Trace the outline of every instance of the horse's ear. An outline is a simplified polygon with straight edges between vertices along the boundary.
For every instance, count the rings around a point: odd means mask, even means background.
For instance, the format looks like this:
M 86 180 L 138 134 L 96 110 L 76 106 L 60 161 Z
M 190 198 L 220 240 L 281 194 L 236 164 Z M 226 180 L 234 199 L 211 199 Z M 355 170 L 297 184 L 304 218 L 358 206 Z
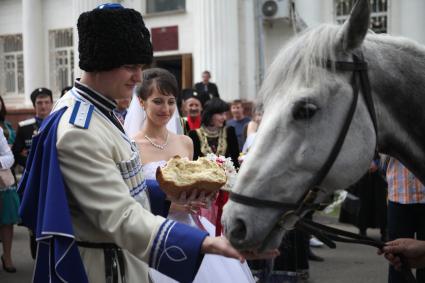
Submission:
M 370 15 L 370 7 L 369 0 L 357 0 L 354 5 L 350 15 L 341 28 L 338 40 L 338 43 L 342 49 L 342 50 L 347 51 L 353 50 L 361 45 L 367 33 L 369 27 Z

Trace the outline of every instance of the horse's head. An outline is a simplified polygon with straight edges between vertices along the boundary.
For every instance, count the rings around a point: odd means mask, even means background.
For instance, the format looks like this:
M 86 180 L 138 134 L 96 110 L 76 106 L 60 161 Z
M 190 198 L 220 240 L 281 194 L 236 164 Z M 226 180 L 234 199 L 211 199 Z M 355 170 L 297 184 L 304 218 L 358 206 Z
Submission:
M 369 11 L 368 0 L 362 0 L 357 2 L 348 21 L 341 27 L 328 25 L 324 25 L 305 32 L 287 45 L 280 53 L 270 68 L 262 86 L 261 93 L 264 100 L 265 112 L 254 143 L 241 168 L 233 192 L 249 197 L 295 204 L 305 193 L 324 164 L 335 144 L 353 100 L 353 90 L 350 79 L 353 72 L 343 72 L 326 68 L 324 60 L 329 59 L 333 61 L 352 61 L 351 53 L 360 47 L 367 33 L 369 24 Z M 321 185 L 329 192 L 347 187 L 359 178 L 367 169 L 373 157 L 376 139 L 372 121 L 363 98 L 359 96 L 357 106 L 350 126 L 339 154 Z M 225 207 L 222 219 L 226 235 L 233 245 L 242 250 L 275 248 L 279 245 L 284 232 L 276 225 L 285 209 L 267 208 L 259 208 L 238 203 L 230 200 Z

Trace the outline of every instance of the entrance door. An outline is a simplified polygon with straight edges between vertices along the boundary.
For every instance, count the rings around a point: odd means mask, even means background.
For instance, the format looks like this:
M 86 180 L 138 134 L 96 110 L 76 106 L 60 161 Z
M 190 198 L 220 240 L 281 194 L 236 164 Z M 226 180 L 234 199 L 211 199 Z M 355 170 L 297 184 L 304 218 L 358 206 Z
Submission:
M 167 56 L 155 57 L 153 62 L 152 67 L 156 67 L 163 68 L 169 71 L 176 77 L 178 84 L 179 89 L 192 88 L 193 84 L 192 59 L 192 54 L 184 54 L 182 55 Z

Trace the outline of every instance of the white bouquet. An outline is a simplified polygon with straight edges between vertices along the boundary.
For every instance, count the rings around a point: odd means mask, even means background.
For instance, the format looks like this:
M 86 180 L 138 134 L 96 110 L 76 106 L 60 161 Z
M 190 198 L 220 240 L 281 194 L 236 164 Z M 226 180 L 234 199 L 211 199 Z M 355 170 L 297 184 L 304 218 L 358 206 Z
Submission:
M 236 169 L 234 166 L 233 162 L 230 157 L 226 158 L 226 157 L 222 155 L 218 156 L 212 153 L 208 153 L 210 154 L 207 154 L 206 158 L 212 161 L 215 161 L 218 165 L 224 169 L 227 179 L 227 181 L 225 185 L 224 185 L 222 189 L 226 191 L 231 191 L 236 181 L 237 173 Z

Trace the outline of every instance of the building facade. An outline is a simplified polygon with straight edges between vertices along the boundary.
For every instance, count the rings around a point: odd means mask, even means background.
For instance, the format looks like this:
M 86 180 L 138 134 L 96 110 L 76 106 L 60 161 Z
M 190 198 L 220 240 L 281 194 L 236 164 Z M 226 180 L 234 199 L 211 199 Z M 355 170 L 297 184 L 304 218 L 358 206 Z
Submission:
M 266 70 L 282 46 L 296 34 L 298 23 L 304 21 L 309 27 L 322 23 L 342 23 L 348 16 L 353 0 L 139 0 L 123 0 L 118 2 L 127 7 L 136 9 L 142 13 L 146 24 L 151 30 L 155 59 L 153 65 L 166 68 L 176 75 L 181 88 L 191 87 L 194 83 L 200 80 L 202 71 L 209 70 L 212 75 L 212 81 L 217 83 L 221 97 L 225 100 L 241 99 L 254 100 Z M 19 113 L 32 107 L 29 96 L 33 89 L 44 86 L 52 89 L 57 98 L 62 88 L 72 84 L 73 80 L 81 75 L 81 71 L 78 67 L 78 55 L 76 22 L 80 13 L 92 9 L 106 1 L 96 0 L 1 0 L 0 5 L 0 93 L 5 100 L 9 110 Z M 370 0 L 372 7 L 372 15 L 371 28 L 378 32 L 404 36 L 425 44 L 425 18 L 423 14 L 425 10 L 425 0 Z

